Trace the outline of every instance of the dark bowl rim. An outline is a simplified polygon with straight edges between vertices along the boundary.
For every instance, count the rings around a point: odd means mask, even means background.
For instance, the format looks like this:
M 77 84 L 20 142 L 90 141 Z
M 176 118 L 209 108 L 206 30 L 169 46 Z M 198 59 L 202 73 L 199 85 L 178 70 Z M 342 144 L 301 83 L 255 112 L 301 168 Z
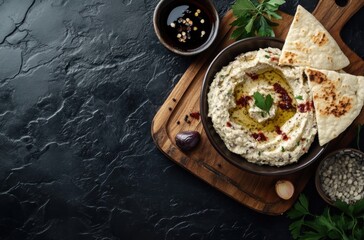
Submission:
M 322 185 L 320 181 L 320 172 L 323 165 L 325 161 L 326 161 L 333 156 L 334 156 L 339 153 L 344 152 L 356 152 L 364 156 L 364 154 L 361 150 L 353 148 L 341 148 L 336 150 L 335 150 L 326 155 L 320 162 L 315 172 L 315 186 L 316 190 L 320 196 L 324 201 L 330 205 L 335 206 L 334 203 L 334 201 L 328 196 L 326 194 L 322 188 Z
M 232 48 L 236 45 L 251 41 L 267 41 L 279 43 L 283 46 L 284 40 L 278 38 L 272 37 L 251 37 L 241 40 L 237 41 L 229 45 L 219 52 L 216 56 L 211 62 L 205 73 L 201 90 L 200 99 L 200 107 L 201 119 L 203 127 L 210 142 L 220 155 L 226 160 L 230 163 L 239 168 L 254 174 L 265 176 L 282 176 L 294 173 L 303 169 L 314 163 L 324 152 L 327 148 L 329 144 L 325 144 L 323 147 L 318 145 L 319 151 L 312 159 L 300 164 L 298 160 L 298 162 L 278 167 L 279 166 L 261 165 L 251 163 L 246 160 L 240 155 L 241 161 L 245 161 L 245 165 L 238 164 L 237 162 L 230 159 L 225 154 L 213 137 L 211 132 L 208 129 L 208 125 L 207 106 L 205 109 L 204 98 L 207 94 L 208 88 L 207 84 L 209 85 L 208 81 L 207 76 L 214 64 L 228 49 Z M 253 170 L 259 167 L 259 171 Z M 315 137 L 317 139 L 317 133 Z M 246 165 L 251 167 L 244 166 Z M 311 150 L 312 144 L 310 148 Z M 233 153 L 234 155 L 238 155 Z
M 201 47 L 196 49 L 197 50 L 189 51 L 184 51 L 174 47 L 166 42 L 161 35 L 161 32 L 158 26 L 158 22 L 159 16 L 158 14 L 160 11 L 161 6 L 167 1 L 165 0 L 160 0 L 156 6 L 153 13 L 153 25 L 154 31 L 158 39 L 162 45 L 172 52 L 183 56 L 193 56 L 205 51 L 211 47 L 211 46 L 215 41 L 218 35 L 220 26 L 220 20 L 219 15 L 214 4 L 212 0 L 207 0 L 211 6 L 212 13 L 213 15 L 216 19 L 214 23 L 214 27 L 212 31 L 213 32 L 209 39 Z

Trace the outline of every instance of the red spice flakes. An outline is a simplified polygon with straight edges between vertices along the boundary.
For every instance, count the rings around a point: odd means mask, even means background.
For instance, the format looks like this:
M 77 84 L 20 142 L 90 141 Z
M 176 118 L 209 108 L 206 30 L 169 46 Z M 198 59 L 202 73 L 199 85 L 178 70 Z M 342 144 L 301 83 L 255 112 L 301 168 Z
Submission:
M 228 121 L 227 123 L 226 121 L 226 126 L 228 127 L 232 127 L 232 124 Z
M 286 141 L 289 139 L 287 135 L 285 134 L 287 133 L 282 133 L 282 138 L 285 142 Z
M 275 126 L 275 129 L 276 133 L 280 135 L 281 133 L 282 135 L 282 132 L 279 126 Z
M 243 106 L 241 107 L 245 107 L 247 106 L 249 101 L 253 99 L 249 96 L 243 96 L 237 100 L 236 103 L 238 105 Z
M 313 101 L 307 101 L 306 103 L 300 104 L 297 106 L 298 111 L 302 113 L 310 111 L 314 108 L 313 103 Z
M 198 112 L 192 112 L 191 114 L 190 112 L 190 117 L 191 117 L 198 120 L 200 119 L 200 113 Z
M 257 80 L 259 76 L 258 74 L 251 72 L 253 73 L 250 73 L 246 72 L 247 77 L 248 76 L 253 80 Z
M 261 132 L 257 133 L 253 133 L 251 136 L 258 141 L 267 141 L 267 137 Z
M 270 60 L 273 61 L 278 62 L 280 60 L 276 57 L 271 57 Z
M 288 93 L 279 83 L 275 83 L 273 86 L 276 93 L 280 94 L 281 101 L 279 101 L 278 105 L 281 109 L 285 110 L 292 109 L 293 107 L 292 103 L 292 99 L 288 94 Z
M 275 129 L 276 133 L 280 135 L 282 135 L 282 139 L 286 141 L 290 138 L 286 135 L 287 134 L 283 132 L 279 127 L 280 126 L 276 126 Z

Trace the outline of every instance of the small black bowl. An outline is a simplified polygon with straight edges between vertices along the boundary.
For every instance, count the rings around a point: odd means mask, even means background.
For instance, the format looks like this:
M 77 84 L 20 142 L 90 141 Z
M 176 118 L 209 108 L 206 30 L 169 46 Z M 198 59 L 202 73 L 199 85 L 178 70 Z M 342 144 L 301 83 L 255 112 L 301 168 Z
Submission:
M 276 38 L 264 37 L 253 37 L 238 41 L 228 46 L 217 55 L 210 65 L 206 73 L 201 91 L 200 108 L 202 122 L 204 128 L 211 143 L 221 156 L 231 163 L 240 168 L 249 172 L 261 175 L 267 175 L 274 176 L 290 174 L 306 167 L 313 163 L 323 152 L 326 146 L 322 147 L 319 145 L 317 137 L 315 139 L 308 152 L 301 157 L 298 162 L 279 167 L 264 165 L 260 165 L 249 162 L 241 156 L 228 150 L 223 141 L 214 129 L 211 118 L 207 117 L 208 111 L 207 93 L 216 73 L 235 59 L 235 57 L 243 53 L 269 47 L 278 48 L 282 49 L 284 41 Z
M 334 200 L 330 198 L 330 197 L 324 190 L 322 183 L 323 180 L 321 179 L 324 166 L 329 166 L 336 160 L 335 157 L 342 156 L 340 157 L 349 156 L 353 159 L 356 159 L 356 161 L 363 161 L 364 157 L 364 153 L 361 151 L 356 149 L 350 148 L 344 148 L 332 152 L 329 154 L 321 161 L 316 170 L 315 179 L 315 183 L 316 189 L 319 194 L 324 201 L 329 204 L 334 206 Z M 341 166 L 341 174 L 345 174 L 347 170 L 346 166 Z M 340 180 L 343 181 L 347 181 L 347 179 L 345 180 Z M 349 184 L 348 187 L 350 187 Z
M 211 0 L 201 0 L 197 1 L 189 0 L 161 0 L 156 7 L 154 11 L 153 20 L 154 29 L 157 36 L 161 43 L 168 49 L 173 52 L 177 54 L 186 56 L 195 55 L 204 51 L 208 49 L 212 45 L 215 40 L 217 36 L 220 22 L 219 16 L 213 3 Z M 169 36 L 166 29 L 166 25 L 167 19 L 169 12 L 173 6 L 188 5 L 192 4 L 200 8 L 205 12 L 208 17 L 211 27 L 209 29 L 210 33 L 205 41 L 200 45 L 189 48 L 183 49 L 171 40 L 173 36 Z

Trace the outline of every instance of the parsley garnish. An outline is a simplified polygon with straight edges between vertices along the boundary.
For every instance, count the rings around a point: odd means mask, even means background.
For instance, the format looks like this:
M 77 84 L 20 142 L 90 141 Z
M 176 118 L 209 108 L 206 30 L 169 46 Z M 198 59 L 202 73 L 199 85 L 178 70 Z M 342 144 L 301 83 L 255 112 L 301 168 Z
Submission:
M 269 36 L 274 37 L 275 35 L 272 27 L 279 24 L 272 22 L 272 18 L 276 19 L 280 19 L 283 17 L 276 13 L 280 5 L 284 4 L 286 0 L 263 0 L 260 2 L 257 0 L 237 0 L 232 6 L 233 13 L 237 19 L 230 25 L 238 27 L 232 32 L 231 38 L 240 39 L 247 37 L 258 35 L 259 36 Z
M 298 201 L 294 206 L 287 214 L 288 217 L 294 221 L 289 227 L 293 239 L 342 239 L 346 240 L 353 239 L 364 239 L 364 199 L 350 205 L 340 201 L 336 201 L 334 205 L 342 212 L 332 214 L 329 208 L 326 207 L 321 215 L 312 214 L 309 210 L 308 205 L 308 201 L 305 195 L 301 194 Z
M 303 100 L 303 97 L 301 96 L 296 96 L 295 99 Z
M 268 113 L 269 115 L 269 111 L 273 103 L 273 99 L 269 93 L 265 98 L 261 93 L 257 92 L 256 91 L 253 95 L 255 101 L 255 105 L 262 110 Z
M 285 152 L 285 148 L 282 146 L 281 148 L 281 152 Z

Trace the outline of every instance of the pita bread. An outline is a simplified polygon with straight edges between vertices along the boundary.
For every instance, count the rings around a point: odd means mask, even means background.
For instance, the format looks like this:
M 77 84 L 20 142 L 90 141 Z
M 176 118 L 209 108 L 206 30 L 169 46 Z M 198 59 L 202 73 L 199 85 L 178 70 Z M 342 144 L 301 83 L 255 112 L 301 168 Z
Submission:
M 350 63 L 348 59 L 341 50 L 337 43 L 320 22 L 310 13 L 301 6 L 299 5 L 290 28 L 283 47 L 281 56 L 279 60 L 280 65 L 302 66 L 330 70 L 339 70 L 349 65 Z
M 334 71 L 311 69 L 313 68 L 306 68 L 305 72 L 308 78 L 309 84 L 313 98 L 314 105 L 316 113 L 316 117 L 318 132 L 319 142 L 321 146 L 327 143 L 338 136 L 341 133 L 351 124 L 360 113 L 364 102 L 364 77 L 351 75 L 346 73 L 339 73 Z

